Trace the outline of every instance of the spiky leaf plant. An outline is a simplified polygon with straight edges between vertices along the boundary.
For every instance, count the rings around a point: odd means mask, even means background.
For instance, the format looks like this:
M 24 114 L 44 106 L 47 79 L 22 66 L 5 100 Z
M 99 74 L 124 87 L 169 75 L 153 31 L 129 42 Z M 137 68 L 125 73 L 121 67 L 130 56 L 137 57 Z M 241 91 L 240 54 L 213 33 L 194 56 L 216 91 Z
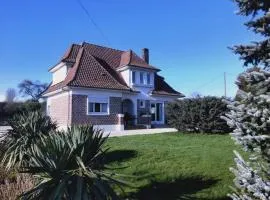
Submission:
M 70 128 L 65 132 L 61 132 L 50 135 L 43 139 L 41 143 L 37 145 L 33 145 L 28 155 L 31 157 L 30 164 L 26 166 L 24 172 L 32 174 L 39 180 L 39 184 L 35 186 L 32 190 L 22 195 L 23 198 L 28 199 L 63 199 L 90 200 L 119 199 L 111 187 L 111 184 L 121 184 L 122 182 L 115 179 L 112 173 L 109 173 L 105 166 L 103 161 L 107 151 L 104 146 L 104 145 L 108 137 L 103 137 L 103 131 L 94 129 L 92 126 L 79 126 Z
M 7 170 L 16 166 L 19 167 L 25 164 L 29 158 L 26 157 L 32 145 L 38 143 L 42 136 L 47 136 L 52 132 L 56 130 L 57 126 L 49 117 L 45 115 L 38 111 L 34 111 L 32 112 L 24 112 L 16 115 L 8 122 L 11 128 L 3 137 L 2 143 L 3 151 L 2 164 L 4 164 Z

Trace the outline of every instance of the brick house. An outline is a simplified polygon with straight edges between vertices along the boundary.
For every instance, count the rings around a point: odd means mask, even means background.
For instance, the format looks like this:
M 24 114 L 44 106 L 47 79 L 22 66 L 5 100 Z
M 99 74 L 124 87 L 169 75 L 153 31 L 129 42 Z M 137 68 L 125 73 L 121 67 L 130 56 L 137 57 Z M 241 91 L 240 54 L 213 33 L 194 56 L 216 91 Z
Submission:
M 85 42 L 81 44 L 72 44 L 58 63 L 49 70 L 52 74 L 52 82 L 43 95 L 47 102 L 47 113 L 53 120 L 57 121 L 58 125 L 63 128 L 76 124 L 92 124 L 108 131 L 119 130 L 123 130 L 125 122 L 135 125 L 143 125 L 148 128 L 152 125 L 160 125 L 165 124 L 165 106 L 167 102 L 173 101 L 184 96 L 184 95 L 176 91 L 165 82 L 164 78 L 158 75 L 159 69 L 149 64 L 149 49 L 142 49 L 142 58 L 135 54 L 132 50 L 124 51 L 114 49 L 91 44 Z

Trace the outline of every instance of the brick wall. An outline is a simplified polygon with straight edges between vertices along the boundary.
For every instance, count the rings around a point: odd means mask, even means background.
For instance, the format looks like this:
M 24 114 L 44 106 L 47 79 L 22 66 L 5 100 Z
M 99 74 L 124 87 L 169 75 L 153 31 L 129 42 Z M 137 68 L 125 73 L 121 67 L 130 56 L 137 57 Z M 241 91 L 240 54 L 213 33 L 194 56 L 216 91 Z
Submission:
M 120 97 L 110 97 L 110 101 L 109 99 L 110 105 L 110 114 L 118 114 L 122 113 L 122 98 Z
M 50 101 L 49 115 L 52 119 L 53 120 L 57 122 L 58 126 L 65 126 L 70 125 L 71 121 L 70 102 L 70 98 L 68 94 L 67 95 L 63 95 L 58 97 L 51 98 Z
M 123 124 L 123 120 L 121 117 L 119 120 L 118 114 L 120 114 L 122 109 L 121 106 L 121 98 L 119 97 L 110 97 L 110 115 L 87 115 L 87 96 L 85 95 L 72 95 L 72 124 L 83 124 L 102 125 L 106 125 Z

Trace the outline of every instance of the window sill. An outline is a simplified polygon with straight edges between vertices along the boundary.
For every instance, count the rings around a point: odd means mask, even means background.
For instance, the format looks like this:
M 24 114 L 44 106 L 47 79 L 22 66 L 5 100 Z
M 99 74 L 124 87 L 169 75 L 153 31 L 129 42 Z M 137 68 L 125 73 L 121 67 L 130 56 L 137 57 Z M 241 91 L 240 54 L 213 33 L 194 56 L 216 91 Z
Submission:
M 92 116 L 106 116 L 107 115 L 108 117 L 109 113 L 102 113 L 98 112 L 94 112 L 92 113 L 87 113 L 87 115 Z
M 137 87 L 135 86 L 140 87 L 146 87 L 150 88 L 155 87 L 153 85 L 143 84 L 136 84 L 132 83 L 131 86 Z

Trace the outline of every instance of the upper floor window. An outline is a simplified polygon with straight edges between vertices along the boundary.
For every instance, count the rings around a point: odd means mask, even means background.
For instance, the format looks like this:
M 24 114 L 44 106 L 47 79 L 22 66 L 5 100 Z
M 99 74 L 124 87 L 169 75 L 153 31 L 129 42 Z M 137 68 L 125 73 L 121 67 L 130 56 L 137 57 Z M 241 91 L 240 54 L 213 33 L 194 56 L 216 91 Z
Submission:
M 152 83 L 151 76 L 152 73 L 151 72 L 141 71 L 131 71 L 131 83 L 134 85 L 138 84 L 141 85 L 149 85 L 149 87 Z
M 132 83 L 135 84 L 136 82 L 136 72 L 134 71 L 132 71 Z
M 148 71 L 147 76 L 147 83 L 149 86 L 151 82 L 150 77 L 150 73 Z
M 140 72 L 140 84 L 144 84 L 144 72 Z

